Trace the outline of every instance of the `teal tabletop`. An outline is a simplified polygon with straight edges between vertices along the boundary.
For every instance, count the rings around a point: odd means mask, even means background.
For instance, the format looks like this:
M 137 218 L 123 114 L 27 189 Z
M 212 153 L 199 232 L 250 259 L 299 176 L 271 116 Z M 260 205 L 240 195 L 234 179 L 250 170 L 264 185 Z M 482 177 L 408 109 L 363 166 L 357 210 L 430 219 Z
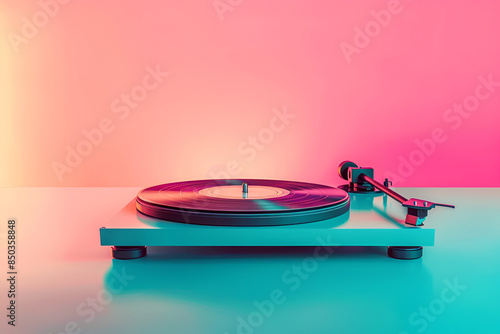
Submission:
M 189 246 L 148 247 L 148 256 L 132 260 L 111 259 L 109 246 L 101 246 L 99 232 L 137 193 L 140 188 L 5 188 L 0 190 L 2 262 L 2 333 L 184 333 L 188 334 L 343 333 L 500 333 L 498 303 L 500 296 L 500 222 L 499 214 L 500 188 L 398 188 L 403 194 L 456 205 L 456 209 L 433 209 L 425 224 L 435 230 L 434 246 L 424 247 L 424 256 L 416 260 L 399 260 L 388 257 L 386 247 L 346 246 L 342 247 L 288 246 L 271 247 Z M 15 326 L 11 326 L 8 291 L 11 287 L 7 258 L 9 234 L 8 220 L 15 221 L 16 234 L 15 291 Z

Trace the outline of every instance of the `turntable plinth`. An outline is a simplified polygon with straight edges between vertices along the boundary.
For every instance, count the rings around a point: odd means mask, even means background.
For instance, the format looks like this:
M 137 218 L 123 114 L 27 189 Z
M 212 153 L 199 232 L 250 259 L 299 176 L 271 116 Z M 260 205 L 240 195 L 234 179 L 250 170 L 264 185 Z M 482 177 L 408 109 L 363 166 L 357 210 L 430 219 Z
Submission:
M 433 246 L 435 233 L 431 222 L 419 227 L 404 224 L 405 208 L 395 201 L 387 200 L 387 196 L 378 194 L 351 194 L 351 210 L 334 218 L 308 223 L 278 226 L 211 226 L 180 223 L 162 220 L 145 215 L 137 211 L 135 199 L 129 202 L 105 227 L 100 229 L 101 245 L 108 246 L 261 246 L 389 246 L 410 247 Z M 406 254 L 401 248 L 390 251 L 389 255 L 393 257 L 404 256 L 401 258 L 417 258 L 418 251 L 410 248 Z M 425 188 L 399 188 L 398 192 L 428 195 Z

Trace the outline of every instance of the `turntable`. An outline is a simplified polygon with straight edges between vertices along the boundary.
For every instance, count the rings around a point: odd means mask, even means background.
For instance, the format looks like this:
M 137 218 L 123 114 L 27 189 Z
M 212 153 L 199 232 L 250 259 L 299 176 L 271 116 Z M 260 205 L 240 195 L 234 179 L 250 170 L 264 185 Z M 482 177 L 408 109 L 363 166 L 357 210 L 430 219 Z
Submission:
M 100 229 L 101 246 L 112 246 L 112 256 L 116 259 L 130 259 L 139 258 L 146 255 L 148 246 L 387 246 L 389 257 L 400 259 L 416 259 L 421 257 L 423 246 L 434 246 L 435 231 L 432 227 L 424 226 L 423 222 L 432 208 L 439 206 L 455 208 L 454 206 L 413 198 L 407 199 L 389 187 L 392 183 L 387 179 L 382 184 L 373 179 L 374 171 L 369 167 L 360 167 L 348 160 L 339 164 L 338 175 L 349 182 L 337 188 L 318 184 L 278 180 L 248 179 L 199 180 L 164 184 L 144 189 L 110 221 L 108 225 Z

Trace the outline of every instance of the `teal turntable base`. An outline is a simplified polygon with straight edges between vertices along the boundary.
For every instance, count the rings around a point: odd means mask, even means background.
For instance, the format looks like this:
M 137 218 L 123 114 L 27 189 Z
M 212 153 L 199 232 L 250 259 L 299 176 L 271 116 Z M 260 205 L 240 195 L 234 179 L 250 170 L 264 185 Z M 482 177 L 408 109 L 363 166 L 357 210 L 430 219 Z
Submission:
M 443 213 L 438 211 L 426 220 L 424 226 L 411 226 L 404 223 L 406 211 L 400 204 L 382 194 L 351 194 L 351 207 L 349 211 L 337 217 L 316 222 L 292 225 L 243 227 L 194 225 L 167 221 L 147 216 L 136 210 L 135 199 L 131 200 L 110 222 L 100 229 L 101 246 L 113 246 L 114 258 L 126 259 L 146 256 L 146 246 L 319 246 L 328 247 L 351 246 L 387 246 L 389 256 L 404 259 L 415 259 L 422 255 L 422 246 L 434 246 L 435 233 L 432 222 L 438 220 Z M 433 188 L 400 188 L 396 190 L 401 193 L 439 201 L 444 201 L 448 199 L 433 195 Z

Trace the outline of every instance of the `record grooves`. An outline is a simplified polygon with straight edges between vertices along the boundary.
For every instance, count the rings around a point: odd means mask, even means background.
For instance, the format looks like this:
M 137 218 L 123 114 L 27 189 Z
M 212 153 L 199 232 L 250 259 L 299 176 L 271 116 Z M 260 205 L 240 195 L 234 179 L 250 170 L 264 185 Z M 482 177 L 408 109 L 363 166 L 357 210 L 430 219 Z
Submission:
M 180 182 L 164 184 L 147 188 L 139 192 L 136 201 L 137 210 L 144 214 L 161 219 L 177 222 L 206 225 L 229 226 L 250 226 L 285 225 L 305 223 L 332 218 L 341 215 L 349 210 L 350 201 L 348 194 L 344 191 L 336 188 L 310 183 L 274 180 L 254 179 L 230 179 L 226 180 L 201 180 Z

